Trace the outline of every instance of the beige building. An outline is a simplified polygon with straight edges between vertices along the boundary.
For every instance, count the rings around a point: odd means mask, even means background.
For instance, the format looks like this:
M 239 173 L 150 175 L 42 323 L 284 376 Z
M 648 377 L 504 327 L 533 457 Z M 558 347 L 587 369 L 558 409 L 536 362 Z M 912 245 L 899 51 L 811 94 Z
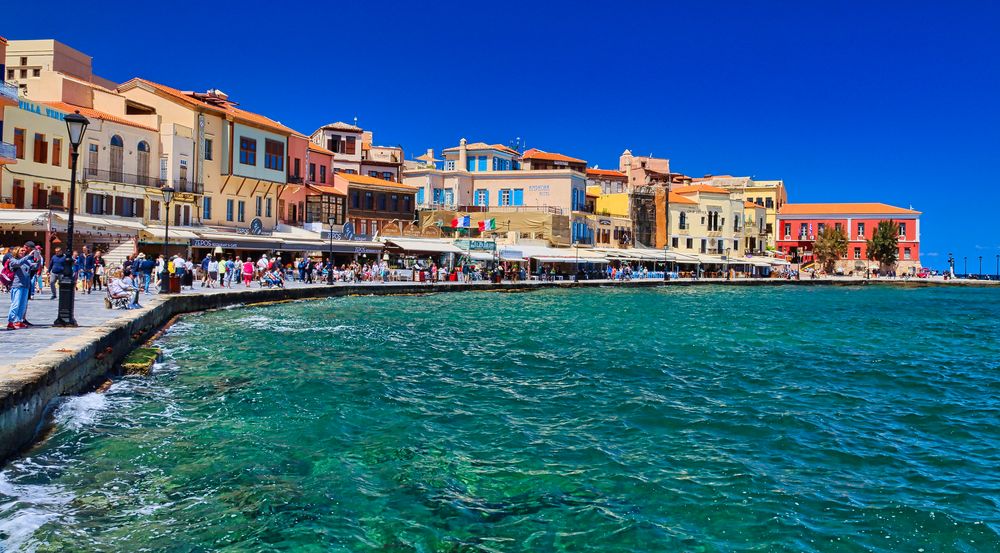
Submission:
M 91 57 L 53 39 L 43 39 L 41 40 L 12 40 L 8 42 L 5 58 L 5 79 L 17 85 L 23 97 L 33 100 L 41 100 L 36 91 L 44 74 L 48 72 L 57 72 L 108 89 L 115 89 L 116 83 L 93 74 Z
M 404 157 L 403 148 L 398 147 L 373 145 L 373 133 L 365 130 L 362 137 L 362 154 L 359 174 L 394 182 L 401 182 L 402 169 Z
M 333 171 L 351 174 L 367 174 L 362 172 L 364 130 L 358 126 L 342 122 L 335 122 L 324 126 L 313 132 L 310 138 L 311 141 L 329 151 L 333 152 Z
M 745 201 L 757 204 L 765 208 L 765 231 L 767 235 L 766 248 L 773 249 L 775 245 L 775 234 L 777 213 L 787 201 L 787 192 L 782 180 L 755 180 L 750 177 L 736 177 L 729 175 L 708 176 L 692 179 L 693 183 L 719 187 L 724 188 L 738 194 Z
M 744 202 L 729 191 L 721 188 L 704 185 L 691 185 L 674 188 L 670 195 L 669 207 L 670 211 L 670 249 L 680 253 L 722 255 L 737 257 L 743 257 L 745 244 Z
M 417 204 L 421 207 L 459 213 L 489 213 L 488 218 L 495 218 L 499 230 L 506 221 L 515 226 L 524 218 L 505 216 L 512 213 L 536 213 L 542 215 L 531 220 L 525 228 L 510 228 L 515 235 L 540 233 L 539 226 L 561 230 L 565 222 L 559 217 L 565 217 L 569 227 L 569 242 L 585 244 L 593 243 L 595 229 L 586 211 L 586 161 L 537 150 L 531 151 L 530 159 L 524 162 L 516 151 L 498 144 L 469 143 L 463 138 L 458 147 L 444 149 L 443 169 L 428 165 L 404 172 L 403 183 L 417 187 Z M 557 231 L 543 237 L 555 243 L 564 244 L 564 233 Z M 557 169 L 553 164 L 566 162 Z

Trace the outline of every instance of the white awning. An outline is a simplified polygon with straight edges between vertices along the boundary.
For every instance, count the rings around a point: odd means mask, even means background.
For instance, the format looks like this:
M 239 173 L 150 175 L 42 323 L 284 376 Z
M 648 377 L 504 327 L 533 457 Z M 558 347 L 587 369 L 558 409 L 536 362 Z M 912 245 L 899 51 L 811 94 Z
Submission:
M 770 265 L 777 266 L 787 266 L 792 264 L 789 261 L 781 259 L 774 258 L 770 258 L 766 260 Z
M 390 238 L 385 237 L 385 242 L 406 251 L 417 252 L 452 253 L 463 253 L 463 250 L 449 241 L 421 239 Z
M 476 251 L 475 251 L 464 254 L 462 254 L 473 260 L 480 261 L 492 261 L 494 258 L 493 254 L 484 252 Z
M 559 263 L 580 264 L 593 263 L 606 264 L 608 260 L 594 257 L 586 257 L 582 256 L 578 259 L 575 257 L 558 257 L 536 256 L 531 257 L 539 262 L 546 263 Z
M 171 241 L 175 240 L 187 240 L 199 238 L 199 235 L 183 228 L 179 228 L 171 226 L 169 230 L 169 237 Z M 164 235 L 164 226 L 155 227 L 153 226 L 149 226 L 141 230 L 143 236 L 152 239 L 162 239 Z
M 30 226 L 35 225 L 45 226 L 48 211 L 42 210 L 4 209 L 0 210 L 0 225 Z
M 118 231 L 140 231 L 145 229 L 146 225 L 139 221 L 132 220 L 101 217 L 90 215 L 74 214 L 74 225 L 87 225 L 95 228 Z M 53 212 L 53 224 L 57 221 L 61 224 L 68 224 L 68 213 L 60 212 Z

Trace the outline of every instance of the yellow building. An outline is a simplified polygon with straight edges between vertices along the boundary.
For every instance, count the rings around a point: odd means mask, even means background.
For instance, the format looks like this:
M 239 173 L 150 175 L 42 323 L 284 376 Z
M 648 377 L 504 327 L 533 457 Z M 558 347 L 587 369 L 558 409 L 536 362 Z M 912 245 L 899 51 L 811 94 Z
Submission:
M 670 192 L 670 248 L 680 253 L 723 255 L 742 258 L 744 249 L 744 202 L 726 189 L 701 184 L 677 187 Z

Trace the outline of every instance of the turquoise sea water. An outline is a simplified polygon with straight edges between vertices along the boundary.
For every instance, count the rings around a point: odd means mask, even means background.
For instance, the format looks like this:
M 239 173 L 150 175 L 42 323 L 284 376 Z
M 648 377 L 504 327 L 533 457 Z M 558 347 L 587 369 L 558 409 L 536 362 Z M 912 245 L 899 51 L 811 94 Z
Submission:
M 66 399 L 54 413 L 54 430 L 43 443 L 0 470 L 0 550 L 5 551 L 838 551 L 1000 551 L 1000 290 L 851 288 L 736 289 L 699 287 L 652 290 L 597 289 L 516 294 L 472 293 L 401 297 L 356 297 L 211 312 L 185 318 L 160 340 L 168 355 L 149 378 L 120 378 L 108 392 Z

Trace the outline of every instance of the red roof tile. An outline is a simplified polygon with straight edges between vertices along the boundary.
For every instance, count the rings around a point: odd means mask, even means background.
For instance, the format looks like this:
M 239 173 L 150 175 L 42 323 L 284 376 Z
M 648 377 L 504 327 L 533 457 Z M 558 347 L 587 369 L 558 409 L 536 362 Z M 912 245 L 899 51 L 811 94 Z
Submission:
M 554 161 L 561 161 L 571 163 L 586 163 L 586 161 L 556 153 L 551 153 L 533 148 L 524 152 L 521 156 L 523 160 L 536 159 Z
M 123 117 L 117 116 L 89 108 L 82 107 L 60 102 L 42 102 L 53 108 L 68 114 L 77 111 L 82 115 L 91 119 L 98 119 L 120 124 L 157 132 L 156 128 L 129 120 Z
M 779 215 L 815 215 L 838 214 L 883 215 L 891 215 L 895 214 L 906 215 L 918 215 L 922 213 L 911 209 L 897 207 L 882 203 L 801 203 L 799 204 L 785 204 L 779 211 Z

